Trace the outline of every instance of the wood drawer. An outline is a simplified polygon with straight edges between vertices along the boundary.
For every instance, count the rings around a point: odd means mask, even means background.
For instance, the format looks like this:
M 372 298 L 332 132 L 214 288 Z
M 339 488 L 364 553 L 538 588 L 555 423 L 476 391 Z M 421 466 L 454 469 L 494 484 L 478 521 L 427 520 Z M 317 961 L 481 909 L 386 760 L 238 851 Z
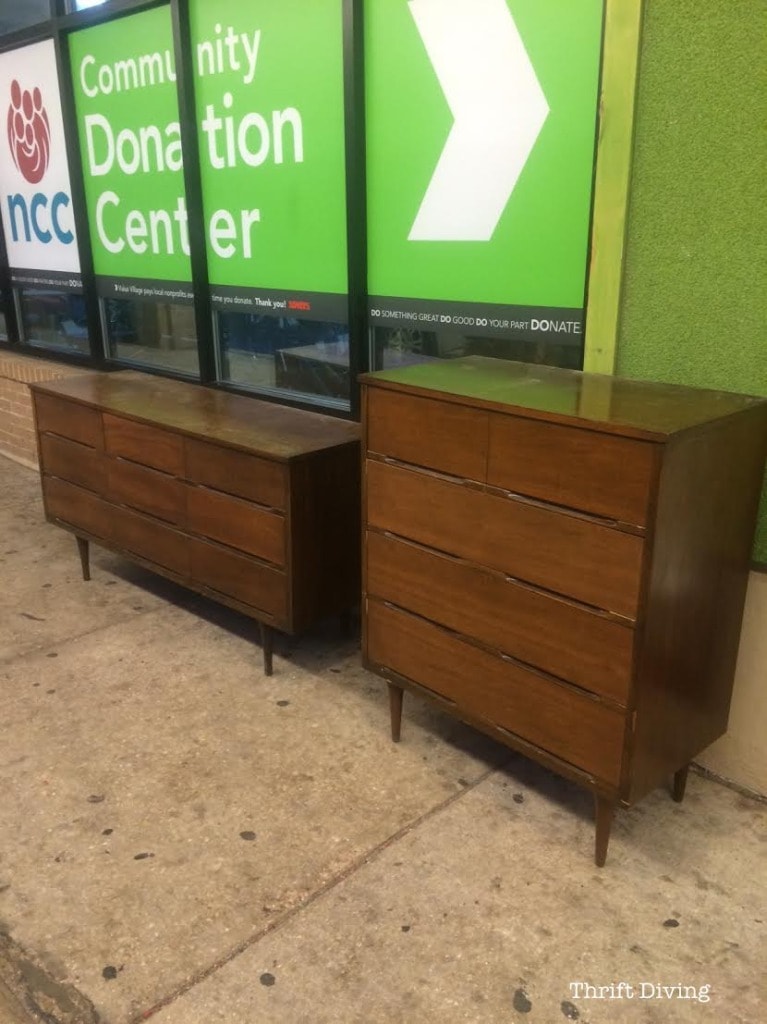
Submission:
M 104 426 L 105 447 L 108 453 L 178 476 L 183 475 L 183 440 L 181 436 L 170 431 L 106 413 L 103 418 Z
M 112 506 L 109 512 L 111 519 L 111 540 L 119 548 L 159 566 L 166 568 L 186 580 L 189 574 L 188 538 L 184 535 L 157 521 L 120 507 Z
M 103 447 L 101 417 L 98 410 L 75 402 L 35 392 L 34 399 L 37 428 L 39 432 L 50 432 L 95 448 Z
M 107 459 L 107 496 L 111 501 L 131 507 L 177 525 L 184 523 L 184 486 L 182 481 L 166 474 L 120 458 Z
M 647 520 L 656 446 L 649 443 L 503 414 L 490 414 L 487 483 L 514 492 L 643 527 Z
M 64 481 L 45 475 L 41 478 L 46 512 L 48 516 L 59 520 L 96 537 L 107 539 L 110 535 L 111 508 L 108 504 L 91 492 Z
M 41 434 L 40 442 L 41 470 L 45 472 L 98 493 L 103 493 L 105 478 L 104 458 L 101 452 L 91 447 L 50 434 Z
M 634 618 L 638 606 L 643 540 L 601 524 L 519 501 L 494 495 L 420 472 L 367 460 L 367 512 L 369 525 L 478 563 L 593 606 Z
M 369 388 L 367 395 L 367 447 L 372 452 L 460 477 L 484 482 L 486 473 L 488 424 L 488 413 L 451 403 L 411 396 L 376 388 Z
M 625 727 L 625 714 L 610 708 L 558 682 L 501 657 L 481 650 L 428 622 L 370 599 L 367 608 L 367 657 L 370 662 L 389 668 L 455 703 L 457 709 L 505 729 L 604 781 L 614 785 L 619 782 Z
M 287 506 L 287 469 L 285 465 L 232 449 L 228 449 L 205 442 L 187 438 L 185 442 L 187 479 L 191 482 L 200 484 L 280 510 L 285 510 Z
M 190 537 L 189 542 L 191 576 L 195 582 L 225 596 L 229 596 L 257 610 L 265 612 L 280 622 L 287 620 L 288 583 L 285 574 L 276 569 L 216 544 Z
M 187 490 L 187 528 L 191 531 L 213 539 L 280 566 L 285 564 L 285 517 L 242 500 L 207 488 L 189 486 Z
M 482 642 L 537 667 L 600 694 L 626 703 L 632 673 L 633 630 L 583 607 L 514 582 L 497 573 L 379 533 L 368 532 L 366 544 L 367 567 L 366 592 Z

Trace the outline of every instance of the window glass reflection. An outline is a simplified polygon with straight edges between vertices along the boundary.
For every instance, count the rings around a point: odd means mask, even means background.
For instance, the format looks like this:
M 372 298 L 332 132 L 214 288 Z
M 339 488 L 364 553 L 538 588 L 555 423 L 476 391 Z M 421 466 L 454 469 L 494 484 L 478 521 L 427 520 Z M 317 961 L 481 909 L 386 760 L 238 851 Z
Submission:
M 217 320 L 221 378 L 228 382 L 260 390 L 287 393 L 311 400 L 323 400 L 325 404 L 348 405 L 350 392 L 349 343 L 348 327 L 344 324 L 236 313 L 219 313 Z
M 29 345 L 62 352 L 86 355 L 90 353 L 84 295 L 64 290 L 38 288 L 26 288 L 17 291 L 22 342 Z
M 188 376 L 199 376 L 199 365 L 194 308 L 191 304 L 187 305 L 116 299 L 104 299 L 102 306 L 102 319 L 110 358 L 123 362 L 166 369 Z
M 0 0 L 0 35 L 5 35 L 35 25 L 50 18 L 50 0 L 9 0 Z
M 575 369 L 582 369 L 583 348 L 582 335 L 562 335 L 553 340 L 520 340 L 465 334 L 453 330 L 431 331 L 417 329 L 376 327 L 372 329 L 373 347 L 373 369 L 387 369 L 440 359 L 460 358 L 466 356 L 481 356 Z

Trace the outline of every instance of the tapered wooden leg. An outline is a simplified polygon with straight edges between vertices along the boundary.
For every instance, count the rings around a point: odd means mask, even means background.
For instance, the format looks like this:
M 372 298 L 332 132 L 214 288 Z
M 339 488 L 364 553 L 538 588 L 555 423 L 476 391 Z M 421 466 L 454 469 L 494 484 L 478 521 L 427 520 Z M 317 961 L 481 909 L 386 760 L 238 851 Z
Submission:
M 390 707 L 391 731 L 392 740 L 396 743 L 400 741 L 403 698 L 403 689 L 391 683 L 388 684 Z
M 264 623 L 260 623 L 260 627 L 263 655 L 264 672 L 267 677 L 273 675 L 273 631 L 271 627 Z
M 76 538 L 81 563 L 83 580 L 90 581 L 89 554 L 89 541 L 78 536 Z
M 675 773 L 673 777 L 672 795 L 674 802 L 682 802 L 685 792 L 689 768 L 689 764 Z
M 611 829 L 617 802 L 595 793 L 596 828 L 595 857 L 596 866 L 601 867 L 605 864 Z

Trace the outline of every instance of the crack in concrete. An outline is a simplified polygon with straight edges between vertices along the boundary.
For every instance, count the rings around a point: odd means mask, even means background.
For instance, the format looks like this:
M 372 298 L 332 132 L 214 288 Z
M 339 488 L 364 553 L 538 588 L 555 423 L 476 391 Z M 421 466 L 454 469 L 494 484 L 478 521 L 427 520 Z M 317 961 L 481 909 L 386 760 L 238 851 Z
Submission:
M 287 924 L 296 916 L 310 907 L 364 867 L 373 862 L 390 847 L 414 831 L 422 824 L 446 809 L 469 793 L 492 775 L 503 771 L 508 762 L 488 768 L 475 781 L 464 787 L 404 826 L 392 835 L 362 855 L 345 869 L 332 877 L 283 914 L 263 927 L 252 936 L 196 974 L 184 984 L 149 1008 L 132 1019 L 128 1024 L 141 1024 L 172 1004 L 258 943 L 263 938 Z
M 0 929 L 0 1010 L 10 1017 L 11 1024 L 99 1024 L 100 1019 L 91 1001 L 71 985 L 58 981 L 33 958 L 31 954 L 17 943 L 5 932 Z

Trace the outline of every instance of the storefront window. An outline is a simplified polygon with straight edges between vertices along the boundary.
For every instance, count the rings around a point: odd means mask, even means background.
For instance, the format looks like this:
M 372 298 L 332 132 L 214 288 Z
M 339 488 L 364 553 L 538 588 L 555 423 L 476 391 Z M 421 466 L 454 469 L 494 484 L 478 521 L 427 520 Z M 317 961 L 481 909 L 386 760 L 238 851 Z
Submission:
M 81 293 L 47 288 L 25 288 L 17 291 L 19 315 L 22 341 L 28 345 L 61 352 L 86 355 L 90 354 L 84 298 Z
M 348 327 L 343 324 L 245 314 L 219 313 L 217 322 L 222 380 L 260 390 L 281 392 L 311 399 L 322 399 L 324 404 L 348 405 L 350 392 L 349 341 Z
M 26 0 L 22 3 L 17 0 L 0 0 L 0 35 L 6 35 L 34 25 L 49 19 L 51 15 L 51 7 L 50 0 Z
M 103 325 L 110 358 L 133 364 L 167 369 L 182 375 L 199 377 L 199 364 L 194 309 L 193 305 L 116 299 L 104 299 L 102 306 Z
M 582 334 L 561 334 L 554 340 L 519 340 L 461 333 L 453 330 L 426 331 L 415 328 L 380 328 L 373 328 L 373 369 L 389 369 L 437 359 L 457 358 L 474 355 L 575 369 L 582 369 Z
M 93 7 L 100 6 L 106 2 L 106 0 L 70 0 L 70 11 L 79 11 L 88 9 Z

